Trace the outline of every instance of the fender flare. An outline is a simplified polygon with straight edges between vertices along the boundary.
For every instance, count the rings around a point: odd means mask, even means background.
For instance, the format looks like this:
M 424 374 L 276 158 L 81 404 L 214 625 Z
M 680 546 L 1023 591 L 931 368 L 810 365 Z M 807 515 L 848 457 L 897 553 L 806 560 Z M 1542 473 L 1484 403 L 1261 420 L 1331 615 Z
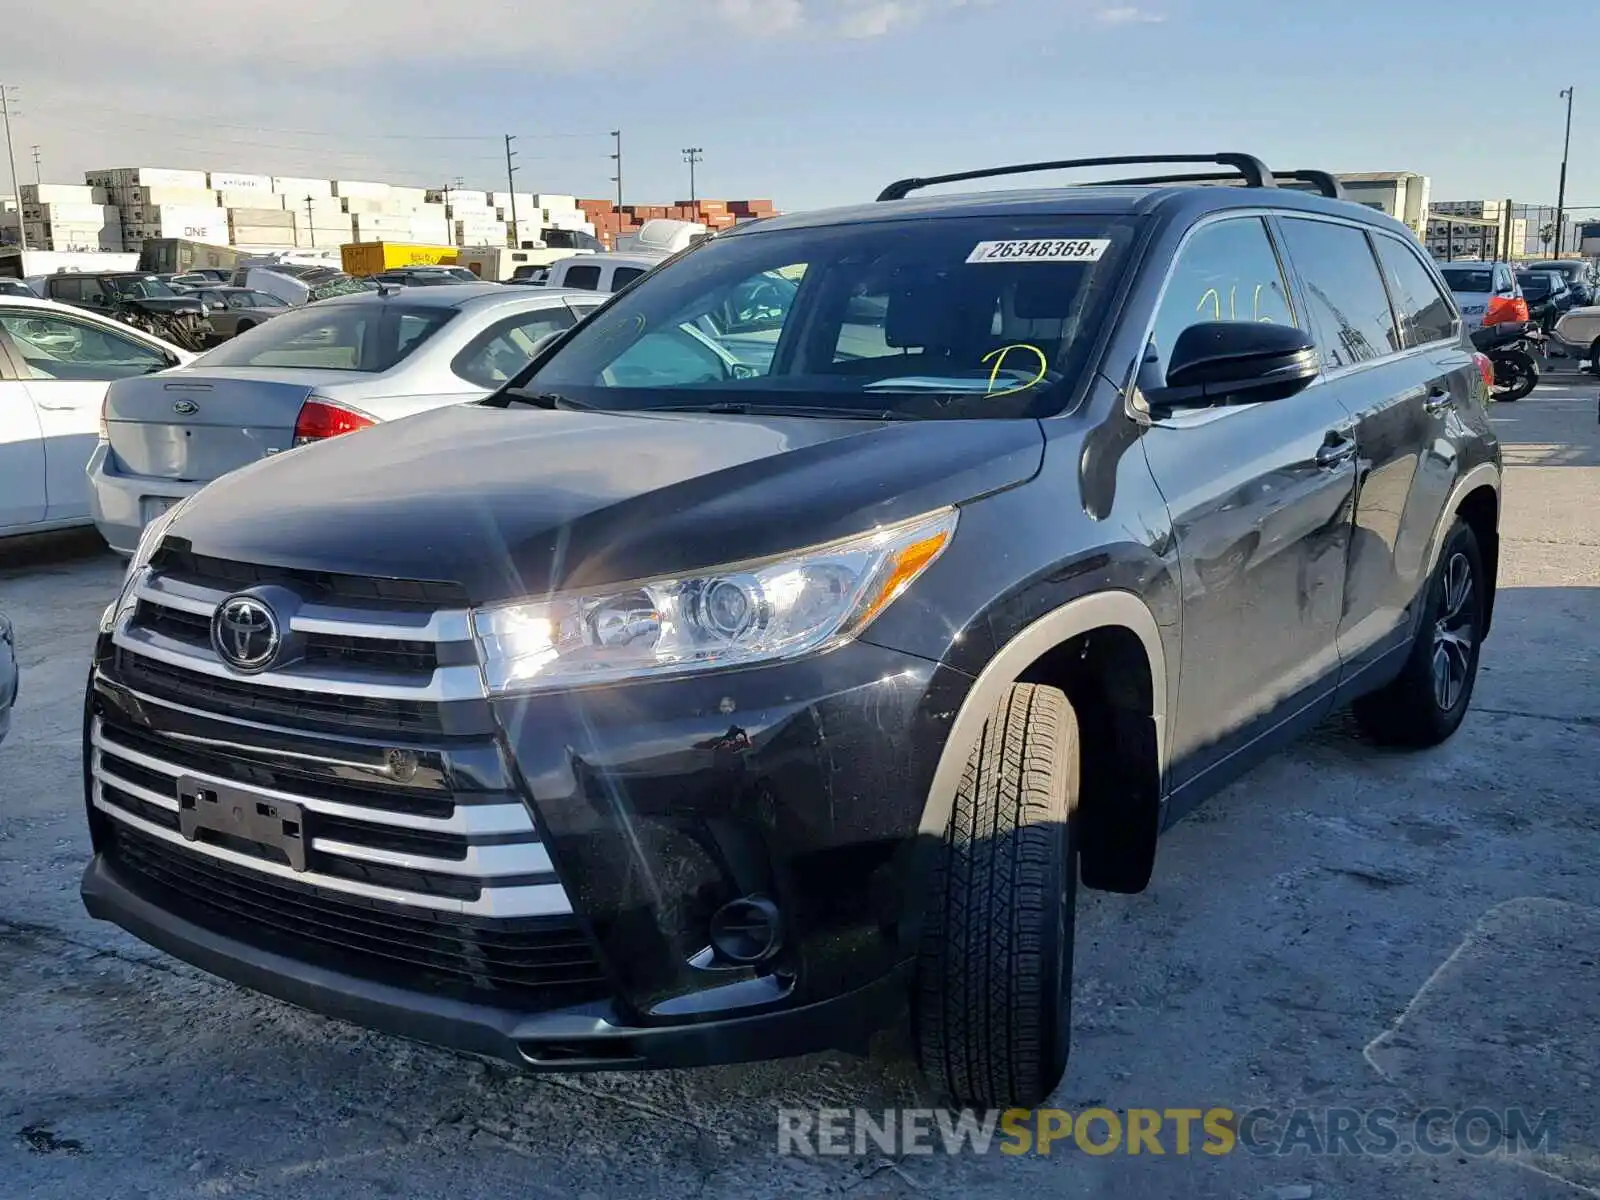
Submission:
M 1007 689 L 1043 654 L 1074 637 L 1102 628 L 1119 627 L 1132 632 L 1142 643 L 1151 671 L 1153 720 L 1161 779 L 1166 778 L 1167 730 L 1167 664 L 1159 627 L 1148 605 L 1131 591 L 1112 590 L 1079 597 L 1064 604 L 1020 630 L 993 656 L 978 675 L 960 707 L 945 740 L 924 805 L 919 834 L 936 842 L 943 841 L 954 804 L 954 799 L 969 756 L 986 719 Z
M 1429 551 L 1427 571 L 1424 578 L 1431 579 L 1436 568 L 1446 535 L 1467 495 L 1485 485 L 1491 487 L 1495 494 L 1498 509 L 1502 486 L 1502 472 L 1495 463 L 1481 463 L 1467 471 L 1453 486 L 1435 527 Z

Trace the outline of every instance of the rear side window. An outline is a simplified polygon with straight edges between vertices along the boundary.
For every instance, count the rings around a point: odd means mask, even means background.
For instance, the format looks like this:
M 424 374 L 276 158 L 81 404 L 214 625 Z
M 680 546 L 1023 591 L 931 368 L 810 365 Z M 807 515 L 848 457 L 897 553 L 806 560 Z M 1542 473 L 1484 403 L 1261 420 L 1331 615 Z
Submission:
M 1199 228 L 1185 243 L 1168 280 L 1151 338 L 1161 380 L 1165 378 L 1168 357 L 1180 334 L 1192 325 L 1212 321 L 1254 321 L 1296 325 L 1281 267 L 1262 220 L 1253 216 L 1219 221 Z
M 565 306 L 558 305 L 520 314 L 497 323 L 474 339 L 455 359 L 452 366 L 456 374 L 480 387 L 494 388 L 514 377 L 531 359 L 535 343 L 547 334 L 566 329 L 574 323 L 574 318 Z
M 1456 318 L 1451 306 L 1435 283 L 1431 274 L 1412 250 L 1395 239 L 1379 236 L 1374 239 L 1389 287 L 1394 309 L 1400 320 L 1403 344 L 1409 348 L 1449 339 L 1456 333 Z
M 619 290 L 647 272 L 643 268 L 629 267 L 620 267 L 615 270 L 613 277 L 612 290 Z
M 579 266 L 568 269 L 562 282 L 562 286 L 570 288 L 595 291 L 599 289 L 599 285 L 601 270 L 600 266 Z
M 1365 233 L 1356 227 L 1298 218 L 1285 218 L 1282 222 L 1287 248 L 1304 283 L 1324 363 L 1330 367 L 1347 367 L 1381 358 L 1403 347 L 1385 287 Z
M 388 303 L 316 304 L 283 314 L 202 356 L 205 365 L 221 367 L 304 367 L 373 373 L 391 369 L 456 315 L 455 309 L 437 308 L 404 309 Z
M 82 301 L 83 295 L 83 280 L 75 278 L 66 279 L 50 279 L 47 290 L 50 298 L 66 302 Z

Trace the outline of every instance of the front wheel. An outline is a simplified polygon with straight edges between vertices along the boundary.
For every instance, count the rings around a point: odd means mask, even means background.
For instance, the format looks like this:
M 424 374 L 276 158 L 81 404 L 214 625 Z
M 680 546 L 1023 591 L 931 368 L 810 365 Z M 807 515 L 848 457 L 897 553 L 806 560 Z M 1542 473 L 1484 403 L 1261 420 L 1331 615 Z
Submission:
M 1450 528 L 1423 598 L 1421 621 L 1408 660 L 1400 675 L 1384 688 L 1356 700 L 1352 710 L 1359 724 L 1370 737 L 1384 744 L 1421 748 L 1440 744 L 1451 736 L 1463 720 L 1474 689 L 1488 606 L 1488 587 L 1477 539 L 1471 528 L 1457 518 Z
M 1076 878 L 1074 821 L 1079 783 L 1078 724 L 1067 696 L 1053 687 L 1015 684 L 990 714 L 968 759 L 932 882 L 911 1005 L 917 1057 L 925 1078 L 958 1105 L 1035 1107 L 1046 1099 L 1064 1076 L 1068 1056 Z

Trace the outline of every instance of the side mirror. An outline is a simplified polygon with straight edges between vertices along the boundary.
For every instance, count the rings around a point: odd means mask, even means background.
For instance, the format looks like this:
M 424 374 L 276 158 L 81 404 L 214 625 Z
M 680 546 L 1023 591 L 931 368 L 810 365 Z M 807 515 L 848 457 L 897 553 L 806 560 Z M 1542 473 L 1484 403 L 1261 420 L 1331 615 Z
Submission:
M 1146 390 L 1145 396 L 1152 410 L 1180 407 L 1251 403 L 1287 398 L 1306 388 L 1320 373 L 1319 357 L 1310 334 L 1293 326 L 1247 321 L 1216 321 L 1193 324 L 1179 335 L 1170 356 L 1164 386 Z

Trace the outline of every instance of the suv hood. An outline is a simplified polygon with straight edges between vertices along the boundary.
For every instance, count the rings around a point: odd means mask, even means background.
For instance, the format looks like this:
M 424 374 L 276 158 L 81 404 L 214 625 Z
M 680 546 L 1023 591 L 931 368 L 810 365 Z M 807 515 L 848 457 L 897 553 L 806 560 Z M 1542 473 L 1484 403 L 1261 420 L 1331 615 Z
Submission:
M 787 552 L 1003 489 L 1032 478 L 1042 462 L 1044 435 L 1034 419 L 888 422 L 691 414 L 608 414 L 469 405 L 444 408 L 291 451 L 234 472 L 196 495 L 172 525 L 168 537 L 202 555 L 283 568 L 459 584 L 476 604 L 670 573 Z

